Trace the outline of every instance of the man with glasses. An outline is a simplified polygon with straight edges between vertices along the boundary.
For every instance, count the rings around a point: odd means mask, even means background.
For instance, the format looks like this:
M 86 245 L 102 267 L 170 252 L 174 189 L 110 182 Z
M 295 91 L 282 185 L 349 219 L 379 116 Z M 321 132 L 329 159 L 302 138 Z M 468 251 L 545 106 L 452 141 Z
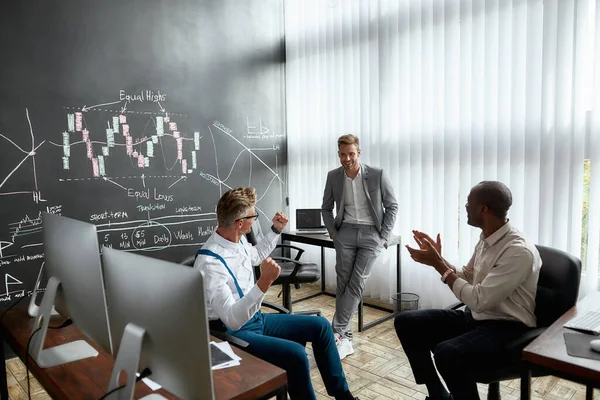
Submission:
M 309 363 L 305 348 L 306 342 L 311 342 L 314 356 L 328 394 L 339 400 L 356 400 L 349 391 L 336 346 L 332 328 L 324 317 L 287 314 L 263 314 L 260 310 L 265 294 L 279 275 L 280 267 L 268 256 L 273 250 L 288 220 L 285 214 L 277 212 L 273 218 L 271 230 L 254 246 L 250 245 L 244 236 L 258 217 L 255 209 L 256 195 L 254 188 L 240 188 L 230 190 L 223 195 L 217 205 L 218 227 L 199 251 L 194 267 L 204 272 L 207 307 L 211 328 L 221 327 L 229 333 L 250 343 L 246 351 L 285 370 L 287 375 L 290 399 L 316 399 L 311 380 Z M 255 283 L 253 265 L 260 264 L 261 277 Z

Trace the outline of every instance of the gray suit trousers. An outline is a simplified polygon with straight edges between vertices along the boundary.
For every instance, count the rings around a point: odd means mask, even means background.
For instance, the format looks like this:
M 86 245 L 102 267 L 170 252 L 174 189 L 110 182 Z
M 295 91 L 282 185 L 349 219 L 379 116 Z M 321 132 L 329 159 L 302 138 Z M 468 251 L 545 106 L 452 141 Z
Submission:
M 337 277 L 336 300 L 336 308 L 332 323 L 333 331 L 345 337 L 352 340 L 352 332 L 350 328 L 350 321 L 360 302 L 365 286 L 366 281 L 370 275 L 376 260 L 383 248 L 382 240 L 375 226 L 342 223 L 334 238 L 334 244 L 336 252 L 336 271 Z

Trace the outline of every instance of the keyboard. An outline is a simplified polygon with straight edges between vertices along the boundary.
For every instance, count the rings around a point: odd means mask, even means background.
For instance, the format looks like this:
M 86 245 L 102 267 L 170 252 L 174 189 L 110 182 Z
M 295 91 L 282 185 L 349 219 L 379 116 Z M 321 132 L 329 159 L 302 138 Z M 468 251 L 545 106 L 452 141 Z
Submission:
M 564 323 L 563 327 L 572 329 L 596 335 L 600 335 L 600 311 L 590 311 L 581 316 L 574 318 L 565 324 Z

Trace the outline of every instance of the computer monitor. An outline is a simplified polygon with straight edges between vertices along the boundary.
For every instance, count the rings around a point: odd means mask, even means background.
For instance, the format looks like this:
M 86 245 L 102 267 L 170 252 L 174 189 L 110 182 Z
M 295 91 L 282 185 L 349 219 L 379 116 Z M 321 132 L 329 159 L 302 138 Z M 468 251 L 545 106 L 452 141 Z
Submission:
M 178 397 L 186 399 L 214 399 L 209 340 L 209 332 L 202 274 L 198 270 L 186 266 L 122 251 L 107 248 L 103 250 L 102 256 L 111 331 L 117 356 L 108 389 L 110 391 L 118 387 L 118 375 L 124 370 L 127 374 L 127 386 L 113 393 L 120 399 L 132 399 L 135 382 L 135 373 L 148 368 L 151 372 L 150 378 Z M 158 399 L 163 396 L 151 395 Z
M 44 213 L 42 217 L 46 273 L 49 278 L 39 311 L 35 317 L 30 348 L 30 354 L 41 368 L 59 365 L 89 357 L 97 356 L 98 352 L 83 339 L 51 348 L 43 349 L 45 339 L 53 307 L 63 316 L 71 319 L 81 332 L 105 350 L 112 353 L 112 348 L 97 235 L 95 225 L 52 214 Z

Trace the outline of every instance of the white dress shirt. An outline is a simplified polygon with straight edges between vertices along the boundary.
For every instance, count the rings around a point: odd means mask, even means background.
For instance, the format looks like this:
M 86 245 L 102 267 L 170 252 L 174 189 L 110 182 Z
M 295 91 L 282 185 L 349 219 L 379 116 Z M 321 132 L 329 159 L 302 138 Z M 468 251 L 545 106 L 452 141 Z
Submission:
M 500 319 L 521 321 L 528 327 L 536 327 L 536 318 L 534 313 L 537 284 L 542 261 L 535 245 L 527 241 L 519 231 L 508 222 L 486 239 L 482 234 L 471 259 L 462 271 L 457 271 L 458 278 L 454 283 L 452 290 L 456 297 L 471 309 L 475 320 Z
M 219 319 L 230 329 L 237 330 L 253 317 L 260 308 L 265 295 L 255 283 L 254 271 L 253 266 L 258 265 L 273 251 L 279 238 L 274 232 L 270 231 L 253 247 L 244 236 L 239 243 L 234 243 L 222 237 L 215 231 L 202 247 L 219 255 L 224 259 L 227 265 L 236 278 L 244 296 L 240 299 L 234 280 L 221 261 L 212 256 L 200 255 L 196 258 L 194 267 L 204 272 L 204 283 L 209 321 Z
M 362 167 L 360 167 L 357 176 L 353 179 L 347 176 L 345 172 L 344 189 L 344 211 L 343 222 L 365 225 L 375 225 L 370 211 L 365 191 L 362 175 Z

